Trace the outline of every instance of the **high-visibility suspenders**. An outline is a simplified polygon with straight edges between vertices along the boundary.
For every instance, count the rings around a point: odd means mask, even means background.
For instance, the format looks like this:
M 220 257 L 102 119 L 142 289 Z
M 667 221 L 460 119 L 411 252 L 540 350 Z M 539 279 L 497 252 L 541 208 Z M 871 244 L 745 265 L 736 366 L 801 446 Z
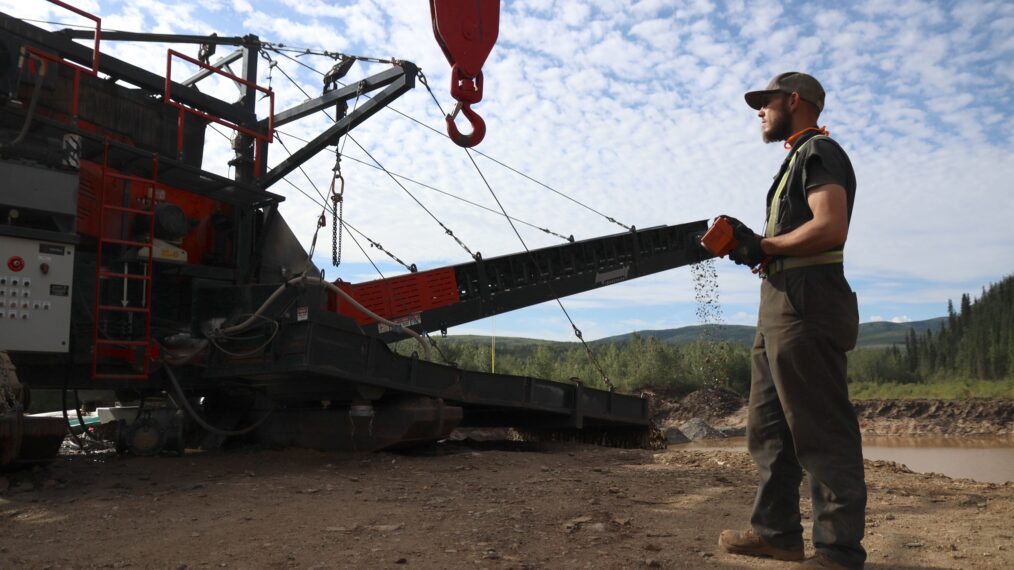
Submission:
M 805 145 L 814 140 L 828 137 L 821 135 L 817 135 L 805 141 L 795 149 L 774 193 L 765 230 L 765 237 L 774 237 L 780 211 L 781 197 L 785 191 L 799 151 Z M 766 271 L 769 276 L 781 270 L 816 265 L 826 264 L 843 263 L 843 251 L 836 250 L 810 256 L 800 257 L 787 257 L 778 259 L 768 265 Z

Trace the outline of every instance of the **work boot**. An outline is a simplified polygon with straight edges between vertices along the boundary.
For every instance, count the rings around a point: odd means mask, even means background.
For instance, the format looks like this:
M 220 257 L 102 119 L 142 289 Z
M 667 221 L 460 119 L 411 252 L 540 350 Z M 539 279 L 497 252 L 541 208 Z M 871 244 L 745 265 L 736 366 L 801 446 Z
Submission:
M 863 566 L 848 566 L 836 561 L 826 554 L 822 552 L 818 551 L 815 556 L 808 559 L 798 567 L 802 569 L 821 570 L 861 570 Z
M 800 561 L 804 559 L 804 552 L 802 547 L 796 548 L 782 548 L 768 543 L 751 529 L 745 531 L 725 530 L 720 534 L 719 545 L 728 552 L 734 554 L 761 557 L 767 557 L 785 561 Z M 819 565 L 814 568 L 821 568 Z

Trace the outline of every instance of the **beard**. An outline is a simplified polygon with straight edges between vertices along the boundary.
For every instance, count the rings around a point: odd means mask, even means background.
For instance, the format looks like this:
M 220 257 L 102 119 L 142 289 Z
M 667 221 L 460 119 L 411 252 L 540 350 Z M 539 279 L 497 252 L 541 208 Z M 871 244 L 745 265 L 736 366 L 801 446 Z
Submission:
M 787 106 L 783 103 L 779 113 L 777 122 L 771 124 L 767 131 L 762 131 L 762 138 L 765 143 L 769 143 L 773 142 L 786 140 L 791 134 L 791 116 L 788 111 Z

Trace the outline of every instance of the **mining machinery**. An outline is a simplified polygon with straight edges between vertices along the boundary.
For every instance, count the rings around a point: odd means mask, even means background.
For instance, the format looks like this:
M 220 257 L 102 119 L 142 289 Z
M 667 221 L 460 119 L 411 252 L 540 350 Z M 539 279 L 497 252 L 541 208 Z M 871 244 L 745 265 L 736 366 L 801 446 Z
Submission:
M 648 399 L 573 383 L 464 370 L 430 357 L 426 333 L 700 261 L 712 256 L 698 246 L 706 221 L 641 229 L 498 257 L 473 256 L 468 262 L 361 283 L 325 280 L 278 210 L 284 196 L 271 190 L 276 183 L 416 85 L 420 70 L 410 61 L 391 60 L 385 70 L 345 85 L 335 82 L 320 95 L 288 109 L 274 109 L 274 90 L 256 83 L 264 44 L 258 37 L 188 36 L 103 31 L 99 18 L 58 0 L 49 1 L 94 22 L 94 30 L 49 31 L 0 12 L 0 349 L 9 355 L 21 384 L 30 389 L 108 391 L 120 403 L 99 409 L 103 426 L 122 450 L 145 455 L 242 438 L 271 445 L 371 451 L 442 439 L 458 426 L 499 426 L 603 435 L 644 434 L 650 425 Z M 451 89 L 474 130 L 463 136 L 447 116 L 450 139 L 464 147 L 479 142 L 486 127 L 470 106 L 482 98 L 481 62 L 457 65 L 462 50 L 483 61 L 496 37 L 493 12 L 451 26 L 434 7 L 434 30 L 454 70 Z M 0 447 L 6 462 L 52 456 L 67 430 L 63 419 L 19 414 L 24 405 L 12 403 L 0 423 Z M 337 111 L 334 124 L 283 160 L 268 160 L 275 128 L 325 110 Z M 105 54 L 101 47 L 117 41 L 157 42 L 188 46 L 167 50 L 165 76 Z M 205 169 L 205 136 L 211 126 L 235 131 L 232 178 Z M 227 101 L 200 90 L 200 83 L 214 76 L 239 87 L 239 100 Z M 409 338 L 418 343 L 407 356 L 391 350 L 389 342 Z M 270 103 L 266 117 L 256 114 L 259 98 Z M 198 71 L 184 79 L 178 69 L 185 63 Z M 350 109 L 348 101 L 362 97 L 366 101 Z M 197 58 L 183 52 L 199 45 Z

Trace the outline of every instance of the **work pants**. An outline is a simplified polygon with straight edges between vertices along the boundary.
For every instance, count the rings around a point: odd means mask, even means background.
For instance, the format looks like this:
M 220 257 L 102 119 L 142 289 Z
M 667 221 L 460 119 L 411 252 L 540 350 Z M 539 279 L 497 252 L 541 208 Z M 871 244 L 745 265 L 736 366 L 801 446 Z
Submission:
M 856 414 L 847 394 L 846 352 L 855 347 L 858 329 L 857 300 L 844 276 L 841 264 L 831 264 L 784 270 L 763 280 L 757 332 L 752 354 L 752 374 L 748 422 L 748 446 L 761 476 L 751 521 L 754 531 L 768 542 L 786 548 L 803 547 L 799 500 L 803 469 L 809 474 L 813 513 L 813 544 L 817 550 L 850 567 L 862 567 L 866 554 L 861 544 L 864 533 L 866 494 L 860 434 Z

